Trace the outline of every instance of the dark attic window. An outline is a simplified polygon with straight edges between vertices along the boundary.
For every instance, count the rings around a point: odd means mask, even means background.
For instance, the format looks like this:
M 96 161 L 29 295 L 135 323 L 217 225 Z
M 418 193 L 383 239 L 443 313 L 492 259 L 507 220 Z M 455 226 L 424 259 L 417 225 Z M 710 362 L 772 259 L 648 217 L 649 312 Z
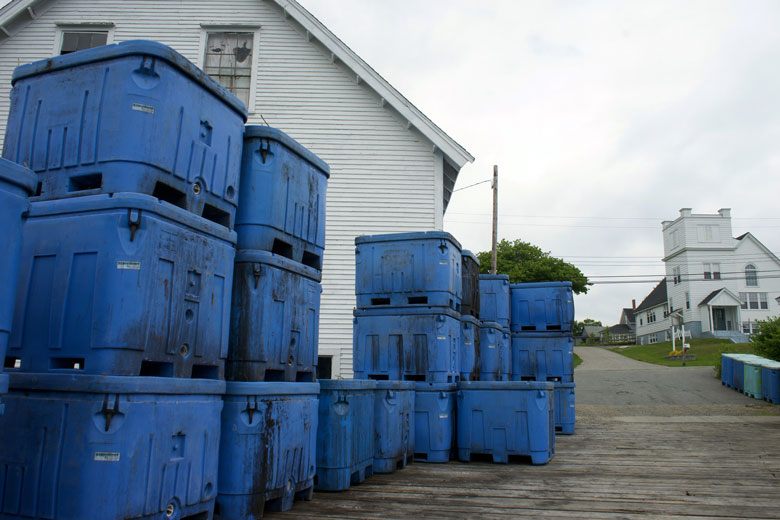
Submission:
M 108 33 L 105 31 L 66 31 L 63 32 L 61 50 L 60 54 L 63 55 L 78 51 L 96 47 L 106 45 Z

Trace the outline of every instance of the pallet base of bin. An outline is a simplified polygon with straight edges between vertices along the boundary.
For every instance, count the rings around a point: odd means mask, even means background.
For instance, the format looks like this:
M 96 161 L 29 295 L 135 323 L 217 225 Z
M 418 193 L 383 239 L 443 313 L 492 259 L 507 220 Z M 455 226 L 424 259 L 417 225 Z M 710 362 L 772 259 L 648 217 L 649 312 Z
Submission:
M 373 473 L 380 474 L 388 474 L 406 468 L 407 465 L 413 461 L 413 454 L 404 454 L 394 458 L 382 459 L 374 458 L 373 467 Z
M 324 469 L 318 468 L 314 486 L 314 490 L 319 491 L 340 491 L 348 489 L 352 485 L 356 485 L 362 483 L 369 477 L 373 475 L 373 460 L 364 463 L 356 468 Z
M 256 520 L 263 517 L 263 511 L 281 512 L 290 510 L 296 500 L 310 501 L 313 497 L 314 485 L 312 479 L 279 493 L 277 497 L 269 498 L 267 493 L 258 493 L 250 495 L 233 495 L 219 494 L 215 508 L 215 518 L 227 520 L 239 519 L 244 520 Z

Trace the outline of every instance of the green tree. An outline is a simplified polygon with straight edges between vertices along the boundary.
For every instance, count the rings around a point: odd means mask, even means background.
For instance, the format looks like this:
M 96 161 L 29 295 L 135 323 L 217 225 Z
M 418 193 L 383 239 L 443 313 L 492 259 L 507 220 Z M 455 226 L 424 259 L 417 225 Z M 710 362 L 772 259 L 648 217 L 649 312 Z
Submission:
M 511 283 L 545 282 L 552 281 L 571 281 L 574 294 L 587 293 L 589 283 L 587 277 L 575 266 L 561 259 L 551 256 L 549 252 L 544 252 L 538 247 L 519 239 L 512 241 L 502 239 L 497 246 L 497 272 L 509 275 Z M 480 264 L 480 273 L 489 273 L 491 265 L 491 251 L 477 253 Z
M 584 331 L 584 326 L 603 326 L 601 322 L 588 318 L 587 318 L 582 321 L 575 320 L 573 326 L 573 336 L 581 336 Z
M 753 334 L 752 338 L 755 344 L 755 350 L 758 354 L 767 358 L 780 361 L 780 317 L 775 317 L 764 320 L 757 321 L 758 327 L 758 331 Z

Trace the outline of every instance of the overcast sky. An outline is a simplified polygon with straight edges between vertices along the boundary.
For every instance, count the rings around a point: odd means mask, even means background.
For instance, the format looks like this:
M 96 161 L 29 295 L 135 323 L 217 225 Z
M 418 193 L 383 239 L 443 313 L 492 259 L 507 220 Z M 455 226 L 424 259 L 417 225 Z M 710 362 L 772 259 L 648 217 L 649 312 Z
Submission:
M 780 175 L 780 30 L 780 1 L 608 1 L 562 0 L 545 2 L 508 0 L 298 0 L 323 23 L 430 118 L 477 158 L 461 171 L 456 189 L 490 178 L 493 164 L 499 165 L 499 238 L 523 239 L 573 263 L 595 281 L 606 275 L 663 275 L 661 221 L 677 219 L 681 207 L 692 207 L 695 213 L 714 213 L 721 207 L 732 207 L 734 234 L 750 231 L 774 252 L 780 251 Z M 492 198 L 488 183 L 456 192 L 445 216 L 445 226 L 466 248 L 476 252 L 490 249 Z M 594 318 L 609 324 L 617 323 L 621 308 L 646 297 L 655 283 L 592 286 L 588 294 L 575 297 L 577 319 Z

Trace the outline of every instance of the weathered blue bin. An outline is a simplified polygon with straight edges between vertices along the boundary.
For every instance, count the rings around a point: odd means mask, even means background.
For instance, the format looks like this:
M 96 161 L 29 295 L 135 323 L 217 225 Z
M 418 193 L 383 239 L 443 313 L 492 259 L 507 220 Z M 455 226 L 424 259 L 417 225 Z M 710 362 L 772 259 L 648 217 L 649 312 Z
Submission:
M 225 383 L 220 381 L 57 374 L 11 374 L 11 391 L 6 397 L 6 415 L 0 419 L 0 467 L 3 477 L 3 499 L 0 505 L 2 518 L 43 518 L 59 520 L 116 519 L 211 518 L 217 490 L 220 420 Z
M 468 462 L 474 454 L 490 455 L 494 463 L 506 463 L 515 456 L 530 457 L 533 464 L 546 464 L 553 456 L 555 444 L 554 409 L 554 384 L 545 382 L 524 382 L 506 381 L 486 382 L 459 382 L 457 396 L 457 443 L 459 460 Z
M 763 400 L 776 404 L 780 404 L 780 361 L 765 360 L 761 365 L 762 373 L 761 377 Z
M 268 381 L 315 382 L 318 357 L 318 336 L 321 292 L 320 271 L 266 251 L 245 250 L 237 252 L 234 270 L 228 359 L 226 363 L 226 379 L 236 381 Z
M 504 334 L 504 330 L 500 324 L 482 320 L 479 328 L 480 336 L 480 365 L 479 380 L 484 381 L 499 381 L 508 379 L 509 375 L 501 373 L 504 367 L 502 361 L 508 357 L 508 341 L 505 341 Z
M 265 126 L 246 126 L 244 134 L 244 143 L 241 167 L 240 190 L 241 194 L 236 217 L 236 227 L 239 249 L 246 249 L 270 251 L 316 269 L 321 269 L 325 240 L 326 191 L 329 166 L 314 154 L 280 130 Z
M 573 339 L 570 333 L 527 333 L 512 333 L 511 338 L 512 362 L 512 381 L 550 381 L 573 382 Z
M 501 329 L 501 337 L 499 353 L 499 362 L 500 370 L 499 381 L 510 381 L 512 372 L 512 360 L 511 356 L 512 352 L 511 347 L 511 335 L 509 327 Z
M 749 355 L 743 354 L 736 354 L 732 356 L 733 362 L 733 379 L 734 389 L 741 393 L 744 391 L 744 358 Z
M 101 375 L 149 376 L 222 379 L 227 348 L 233 268 L 235 233 L 148 195 L 125 193 L 112 195 L 98 195 L 33 203 L 23 229 L 24 237 L 14 319 L 5 365 L 26 372 L 68 372 Z
M 480 320 L 473 316 L 469 315 L 461 315 L 461 331 L 460 354 L 460 380 L 469 381 L 479 380 L 481 369 L 481 343 Z
M 438 308 L 418 307 L 410 308 L 355 310 L 353 328 L 353 365 L 355 377 L 361 379 L 422 381 L 444 383 L 457 382 L 460 378 L 460 354 L 461 322 L 459 313 L 445 307 Z
M 320 390 L 316 453 L 317 467 L 315 481 L 315 490 L 338 491 L 349 488 L 351 484 L 358 484 L 373 474 L 374 446 L 374 393 L 377 382 L 372 380 L 319 380 Z
M 732 388 L 734 387 L 734 380 L 733 382 L 734 374 L 733 370 L 734 361 L 733 354 L 723 353 L 721 356 L 721 379 L 722 385 Z
M 449 461 L 455 446 L 456 434 L 456 396 L 457 384 L 415 383 L 415 394 L 414 429 L 415 434 L 414 447 L 414 461 L 445 463 Z
M 355 290 L 358 309 L 389 307 L 403 307 L 412 305 L 448 307 L 460 313 L 462 293 L 461 245 L 451 234 L 439 231 L 421 232 L 360 236 L 355 239 L 356 249 L 356 275 Z
M 510 323 L 510 289 L 509 276 L 505 274 L 479 274 L 480 315 L 481 320 L 499 323 L 503 327 L 509 327 Z
M 571 282 L 539 282 L 535 283 L 511 284 L 511 332 L 534 332 L 557 331 L 571 332 L 574 319 L 574 310 L 572 286 Z
M 479 318 L 480 308 L 479 283 L 479 271 L 480 263 L 478 258 L 471 251 L 462 250 L 462 292 L 461 315 L 470 315 Z
M 561 434 L 572 435 L 575 431 L 575 382 L 556 382 L 554 390 L 554 408 L 555 428 L 556 434 Z
M 16 294 L 17 281 L 22 243 L 22 218 L 29 208 L 28 196 L 34 192 L 37 181 L 32 171 L 7 160 L 0 158 L 0 227 L 3 231 L 3 236 L 0 242 L 0 360 L 5 360 L 6 349 L 12 324 Z M 0 394 L 5 392 L 1 389 L 7 386 L 7 374 L 0 374 Z M 0 414 L 2 414 L 2 404 L 0 404 Z
M 285 511 L 291 508 L 295 498 L 310 500 L 312 496 L 316 464 L 316 446 L 319 384 L 314 383 L 227 382 L 221 424 L 219 478 L 219 494 L 216 500 L 216 514 L 224 518 L 254 520 L 262 517 L 264 510 Z
M 761 374 L 762 376 L 761 369 L 764 358 L 756 356 L 751 356 L 743 360 L 744 369 L 743 392 L 744 394 L 754 398 L 763 400 Z
M 37 171 L 41 186 L 39 199 L 43 200 L 99 193 L 138 192 L 152 195 L 225 226 L 232 227 L 237 202 L 243 126 L 247 116 L 246 106 L 236 97 L 170 47 L 153 41 L 134 40 L 55 57 L 16 67 L 12 79 L 11 103 L 2 156 Z
M 402 469 L 413 459 L 415 437 L 413 416 L 415 408 L 415 383 L 406 381 L 376 381 L 374 412 L 374 450 L 373 473 L 391 473 L 398 469 Z

